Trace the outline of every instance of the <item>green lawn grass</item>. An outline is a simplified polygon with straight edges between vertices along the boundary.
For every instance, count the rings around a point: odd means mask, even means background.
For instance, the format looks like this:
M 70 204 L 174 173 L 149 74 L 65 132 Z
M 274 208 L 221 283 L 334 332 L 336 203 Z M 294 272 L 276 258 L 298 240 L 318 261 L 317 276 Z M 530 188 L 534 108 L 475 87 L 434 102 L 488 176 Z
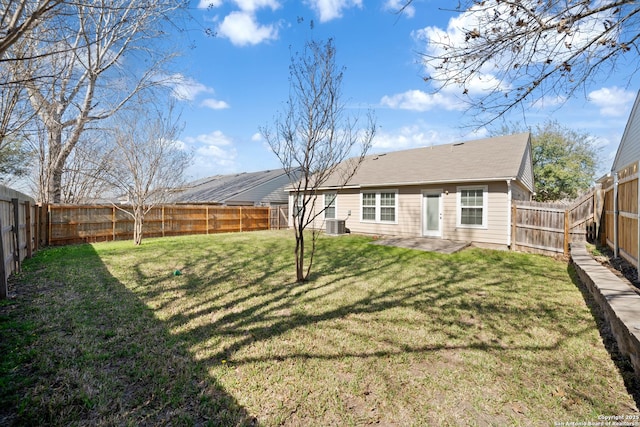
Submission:
M 518 253 L 473 249 L 446 255 L 369 244 L 370 238 L 359 236 L 320 239 L 311 281 L 301 284 L 295 282 L 293 234 L 284 231 L 147 239 L 139 248 L 126 241 L 43 250 L 27 262 L 15 285 L 18 297 L 0 307 L 3 361 L 0 365 L 0 422 L 23 424 L 182 425 L 366 425 L 551 425 L 555 422 L 597 422 L 599 416 L 637 413 L 635 403 L 625 387 L 623 375 L 604 346 L 594 318 L 566 263 L 549 258 Z

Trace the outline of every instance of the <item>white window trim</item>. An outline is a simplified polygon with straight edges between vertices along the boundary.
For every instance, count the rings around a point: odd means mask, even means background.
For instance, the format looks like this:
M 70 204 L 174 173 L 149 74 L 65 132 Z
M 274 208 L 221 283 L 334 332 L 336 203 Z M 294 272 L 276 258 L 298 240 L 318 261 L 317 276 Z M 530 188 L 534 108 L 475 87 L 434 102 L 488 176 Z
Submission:
M 488 200 L 489 194 L 487 185 L 479 185 L 475 186 L 460 186 L 456 188 L 457 193 L 456 220 L 456 228 L 481 229 L 488 229 Z M 461 200 L 461 190 L 477 190 L 480 189 L 483 191 L 482 222 L 482 225 L 469 225 L 461 223 L 461 213 L 462 209 Z
M 292 193 L 292 206 L 291 210 L 292 216 L 294 218 L 298 216 L 301 209 L 299 206 L 303 206 L 304 204 L 304 195 L 301 191 L 300 193 Z
M 360 192 L 360 223 L 370 223 L 393 224 L 398 224 L 399 210 L 398 206 L 399 202 L 398 191 L 397 189 L 387 189 L 383 190 L 365 190 Z M 394 201 L 395 219 L 392 221 L 381 220 L 381 193 L 395 193 Z M 363 194 L 376 194 L 375 203 L 375 220 L 363 219 Z
M 338 217 L 338 205 L 337 192 L 325 192 L 327 193 L 323 193 L 323 218 L 326 219 L 337 219 Z M 334 218 L 327 218 L 326 215 L 326 199 L 328 195 L 333 195 L 334 197 L 334 203 L 333 203 L 335 215 Z

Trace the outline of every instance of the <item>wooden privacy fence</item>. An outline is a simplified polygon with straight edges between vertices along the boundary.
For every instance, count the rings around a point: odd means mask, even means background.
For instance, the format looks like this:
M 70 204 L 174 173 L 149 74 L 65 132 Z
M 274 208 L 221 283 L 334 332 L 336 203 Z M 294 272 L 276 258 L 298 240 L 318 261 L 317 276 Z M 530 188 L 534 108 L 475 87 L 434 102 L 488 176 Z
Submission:
M 270 228 L 277 230 L 284 229 L 288 228 L 288 206 L 275 206 L 271 207 L 270 214 Z
M 164 205 L 154 207 L 145 215 L 143 233 L 144 237 L 161 237 L 168 236 L 266 230 L 270 228 L 270 207 L 227 207 L 204 205 Z M 49 245 L 63 245 L 67 244 L 131 239 L 133 235 L 133 218 L 121 209 L 128 208 L 103 205 L 47 205 L 46 209 L 47 215 L 43 228 L 46 232 L 43 241 Z
M 597 206 L 599 202 L 598 191 L 594 190 L 570 203 L 550 203 L 519 201 L 512 202 L 512 249 L 525 252 L 530 252 L 551 255 L 561 253 L 565 255 L 569 255 L 569 246 L 570 242 L 587 241 L 594 241 L 597 233 Z
M 614 256 L 620 256 L 636 267 L 640 272 L 640 231 L 638 223 L 640 215 L 639 196 L 640 191 L 639 184 L 639 176 L 640 162 L 629 165 L 604 181 L 602 185 L 604 196 L 604 224 L 601 236 L 601 243 L 610 247 L 614 252 Z
M 20 271 L 22 261 L 33 254 L 38 248 L 38 239 L 36 238 L 38 231 L 38 221 L 39 207 L 35 205 L 33 199 L 19 192 L 0 185 L 0 299 L 6 299 L 8 294 L 7 280 L 10 274 Z

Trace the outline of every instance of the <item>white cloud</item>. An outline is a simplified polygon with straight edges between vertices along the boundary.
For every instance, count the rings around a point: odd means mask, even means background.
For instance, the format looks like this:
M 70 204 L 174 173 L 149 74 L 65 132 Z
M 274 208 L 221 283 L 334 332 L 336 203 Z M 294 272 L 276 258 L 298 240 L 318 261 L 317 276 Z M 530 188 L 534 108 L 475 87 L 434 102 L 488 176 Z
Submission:
M 224 101 L 218 100 L 212 98 L 208 98 L 203 100 L 200 104 L 201 106 L 216 110 L 225 109 L 229 108 L 230 107 L 228 103 Z
M 389 107 L 393 109 L 400 109 L 423 112 L 438 108 L 443 108 L 448 111 L 459 110 L 464 110 L 465 106 L 461 101 L 450 95 L 441 93 L 429 94 L 419 90 L 412 90 L 402 93 L 388 96 L 384 96 L 380 101 L 381 105 Z
M 614 86 L 610 88 L 603 88 L 593 91 L 588 94 L 588 99 L 596 105 L 600 109 L 600 113 L 604 116 L 613 117 L 619 117 L 628 114 L 629 108 L 629 104 L 633 102 L 636 96 L 635 92 L 628 91 Z
M 251 137 L 251 140 L 255 142 L 259 142 L 263 141 L 263 138 L 261 133 L 257 132 L 258 133 L 254 133 Z
M 412 37 L 417 41 L 426 43 L 426 58 L 444 56 L 444 46 L 464 46 L 466 34 L 469 28 L 474 28 L 476 17 L 471 14 L 462 13 L 456 17 L 450 19 L 446 31 L 436 27 L 427 27 L 413 32 Z M 495 67 L 486 64 L 483 68 L 475 73 L 462 84 L 446 87 L 445 90 L 462 94 L 464 89 L 472 95 L 494 90 L 508 90 L 509 86 L 495 77 Z M 451 73 L 460 74 L 459 68 L 464 68 L 452 61 L 443 66 L 438 62 L 426 60 L 423 63 L 427 75 L 437 81 L 446 81 Z
M 446 129 L 442 130 L 436 130 L 434 126 L 422 123 L 402 127 L 391 132 L 377 132 L 373 142 L 373 149 L 379 152 L 391 150 L 392 151 L 437 145 L 472 139 L 482 138 L 487 136 L 488 132 L 486 128 L 482 128 L 476 131 L 461 136 L 461 135 L 453 130 Z
M 396 13 L 401 12 L 402 15 L 408 18 L 413 18 L 415 15 L 415 9 L 412 4 L 407 5 L 407 0 L 387 0 L 384 5 L 384 9 Z
M 233 44 L 238 46 L 255 45 L 267 40 L 277 39 L 278 35 L 277 27 L 270 25 L 265 26 L 261 25 L 256 21 L 255 16 L 250 13 L 237 11 L 231 13 L 225 17 L 218 27 L 218 35 L 229 39 Z
M 201 93 L 213 93 L 214 89 L 200 83 L 193 79 L 180 74 L 174 74 L 166 78 L 167 85 L 172 88 L 172 95 L 179 100 L 192 101 Z
M 185 137 L 185 143 L 193 145 L 210 146 L 221 147 L 233 145 L 233 141 L 221 131 L 217 130 L 207 134 L 202 134 L 195 137 Z
M 355 7 L 362 8 L 362 0 L 308 0 L 307 2 L 312 9 L 317 13 L 321 22 L 327 22 L 341 17 L 344 9 Z
M 280 6 L 279 2 L 275 0 L 234 0 L 234 3 L 243 11 L 249 12 L 253 12 L 259 9 L 263 8 L 268 7 L 274 10 L 278 9 Z
M 183 142 L 186 146 L 191 148 L 195 152 L 194 163 L 186 173 L 193 179 L 224 173 L 229 173 L 233 172 L 237 169 L 237 165 L 235 161 L 237 157 L 237 151 L 231 138 L 227 136 L 221 131 L 217 130 L 206 134 L 202 134 L 195 137 L 186 137 Z

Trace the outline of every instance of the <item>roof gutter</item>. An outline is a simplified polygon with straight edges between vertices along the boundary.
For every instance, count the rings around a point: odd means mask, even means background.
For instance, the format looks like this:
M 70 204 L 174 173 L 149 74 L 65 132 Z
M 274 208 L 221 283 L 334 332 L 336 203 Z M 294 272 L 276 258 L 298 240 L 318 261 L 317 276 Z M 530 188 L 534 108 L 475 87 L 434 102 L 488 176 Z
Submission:
M 500 177 L 498 178 L 494 177 L 492 178 L 455 179 L 442 180 L 426 181 L 404 182 L 397 182 L 368 184 L 337 186 L 324 186 L 318 187 L 318 190 L 328 190 L 351 189 L 367 188 L 388 187 L 406 186 L 429 185 L 437 185 L 446 184 L 484 182 L 495 182 L 516 181 L 517 177 Z M 289 191 L 294 191 L 293 189 Z

